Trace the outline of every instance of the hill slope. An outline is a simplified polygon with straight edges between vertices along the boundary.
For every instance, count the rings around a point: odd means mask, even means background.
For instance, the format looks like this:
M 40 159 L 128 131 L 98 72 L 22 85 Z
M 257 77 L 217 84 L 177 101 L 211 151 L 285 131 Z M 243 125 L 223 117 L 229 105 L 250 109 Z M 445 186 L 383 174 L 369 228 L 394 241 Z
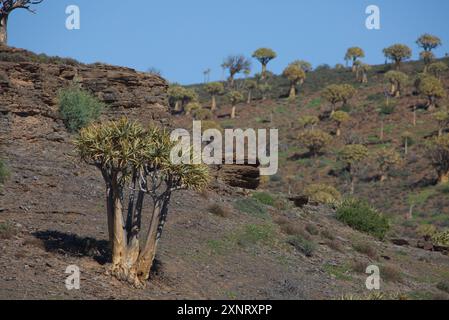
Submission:
M 132 70 L 102 65 L 84 66 L 68 60 L 38 60 L 33 54 L 19 50 L 2 48 L 0 67 L 2 82 L 0 121 L 0 151 L 11 172 L 11 176 L 0 192 L 0 299 L 187 299 L 331 299 L 350 294 L 366 296 L 364 268 L 371 264 L 379 265 L 383 275 L 382 292 L 393 295 L 400 293 L 412 298 L 448 298 L 447 294 L 436 287 L 449 276 L 449 258 L 441 253 L 421 250 L 412 239 L 408 246 L 396 246 L 388 241 L 380 242 L 338 222 L 332 209 L 318 206 L 296 207 L 286 199 L 285 178 L 295 172 L 301 183 L 305 184 L 319 177 L 336 184 L 340 180 L 327 176 L 328 168 L 323 165 L 306 167 L 289 158 L 301 150 L 294 149 L 295 127 L 287 128 L 294 118 L 305 112 L 318 112 L 318 93 L 312 90 L 294 103 L 283 100 L 269 100 L 242 107 L 237 120 L 220 119 L 223 126 L 271 126 L 281 128 L 283 154 L 280 175 L 263 187 L 271 196 L 230 187 L 217 180 L 212 189 L 201 194 L 182 192 L 174 198 L 151 283 L 143 290 L 135 290 L 105 274 L 110 257 L 106 241 L 107 236 L 103 184 L 98 172 L 77 161 L 71 142 L 74 137 L 67 133 L 57 113 L 56 95 L 59 88 L 69 84 L 77 74 L 82 85 L 108 104 L 104 119 L 124 115 L 146 122 L 155 121 L 171 127 L 191 124 L 191 117 L 170 117 L 168 113 L 165 81 L 157 77 L 137 73 Z M 73 263 L 82 269 L 81 291 L 68 291 L 65 287 L 65 269 Z M 365 190 L 370 183 L 363 183 L 358 189 L 359 195 L 372 194 L 374 189 Z M 396 178 L 387 183 L 388 191 L 394 190 L 399 182 Z M 330 163 L 332 158 L 322 157 L 318 161 Z M 273 113 L 272 124 L 262 123 L 263 119 L 270 119 Z M 410 100 L 404 100 L 400 107 L 405 109 Z

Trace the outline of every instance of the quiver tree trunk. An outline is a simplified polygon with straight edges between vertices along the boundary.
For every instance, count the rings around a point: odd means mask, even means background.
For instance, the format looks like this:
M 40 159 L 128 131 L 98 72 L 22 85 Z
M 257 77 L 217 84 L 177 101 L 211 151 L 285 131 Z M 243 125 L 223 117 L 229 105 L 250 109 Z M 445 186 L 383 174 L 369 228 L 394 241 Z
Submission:
M 0 44 L 7 45 L 7 31 L 8 15 L 0 15 Z
M 179 100 L 178 100 L 175 102 L 174 111 L 177 112 L 181 111 L 181 104 Z
M 217 109 L 216 96 L 214 95 L 212 95 L 212 101 L 211 110 L 214 111 Z
M 434 96 L 428 96 L 428 111 L 434 111 L 436 108 L 436 100 Z
M 247 104 L 251 104 L 252 100 L 252 90 L 248 90 Z
M 290 87 L 289 98 L 290 99 L 294 99 L 296 96 L 296 84 L 294 83 L 292 83 Z
M 263 62 L 262 67 L 261 80 L 265 80 L 266 76 L 267 68 L 267 64 L 264 64 Z
M 108 179 L 107 186 L 107 196 L 108 228 L 112 254 L 112 266 L 111 271 L 114 276 L 120 280 L 125 281 L 136 287 L 143 287 L 150 276 L 150 272 L 156 255 L 157 247 L 168 212 L 168 207 L 170 200 L 171 192 L 167 191 L 159 196 L 151 196 L 153 199 L 153 205 L 150 210 L 150 224 L 145 238 L 141 235 L 141 226 L 143 210 L 143 205 L 146 192 L 140 190 L 139 183 L 140 178 L 138 174 L 134 174 L 132 180 L 129 184 L 121 182 L 118 174 L 102 174 Z M 128 202 L 126 207 L 124 201 L 126 197 Z
M 439 170 L 438 173 L 438 183 L 441 184 L 445 184 L 449 183 L 449 171 L 443 170 Z
M 232 106 L 231 115 L 231 119 L 235 119 L 236 117 L 236 106 L 234 106 L 236 105 Z
M 366 72 L 363 72 L 362 77 L 362 83 L 366 84 L 367 82 L 368 84 L 368 77 Z
M 339 137 L 341 136 L 341 123 L 338 123 L 337 125 L 336 136 Z M 312 127 L 312 131 L 314 129 L 313 125 Z

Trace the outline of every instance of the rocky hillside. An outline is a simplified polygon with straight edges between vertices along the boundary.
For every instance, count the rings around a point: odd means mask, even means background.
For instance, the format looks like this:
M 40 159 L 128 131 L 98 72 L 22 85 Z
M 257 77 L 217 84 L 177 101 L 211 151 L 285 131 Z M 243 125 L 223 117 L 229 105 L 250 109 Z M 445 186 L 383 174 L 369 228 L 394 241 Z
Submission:
M 434 247 L 413 239 L 392 239 L 382 242 L 353 230 L 336 220 L 334 209 L 322 206 L 305 205 L 301 209 L 286 199 L 285 181 L 274 177 L 264 193 L 249 191 L 238 187 L 258 187 L 258 178 L 253 168 L 218 168 L 227 173 L 214 181 L 210 189 L 202 193 L 184 192 L 177 194 L 173 200 L 166 232 L 161 243 L 161 248 L 151 281 L 146 289 L 138 290 L 112 279 L 106 272 L 110 257 L 106 241 L 107 237 L 103 183 L 99 173 L 80 162 L 73 150 L 73 136 L 66 131 L 58 113 L 57 92 L 75 81 L 107 104 L 103 119 L 115 119 L 123 115 L 147 123 L 153 122 L 169 127 L 189 124 L 191 117 L 174 118 L 169 113 L 166 93 L 167 83 L 157 76 L 139 73 L 129 69 L 100 64 L 83 65 L 68 59 L 49 58 L 21 50 L 2 47 L 0 51 L 0 157 L 4 158 L 11 175 L 0 192 L 0 298 L 33 299 L 184 299 L 189 298 L 218 299 L 335 299 L 346 295 L 367 296 L 365 268 L 371 264 L 379 265 L 383 274 L 382 291 L 386 297 L 403 298 L 448 298 L 446 281 L 449 276 L 449 258 L 446 252 L 436 252 Z M 222 118 L 223 126 L 243 126 L 262 122 L 254 119 L 254 109 L 261 119 L 275 112 L 274 119 L 281 119 L 290 105 L 269 101 L 257 102 L 234 122 Z M 81 291 L 67 291 L 64 284 L 65 270 L 71 264 L 79 265 L 82 273 Z M 280 165 L 293 171 L 293 164 L 284 162 Z M 284 140 L 289 134 L 282 132 Z

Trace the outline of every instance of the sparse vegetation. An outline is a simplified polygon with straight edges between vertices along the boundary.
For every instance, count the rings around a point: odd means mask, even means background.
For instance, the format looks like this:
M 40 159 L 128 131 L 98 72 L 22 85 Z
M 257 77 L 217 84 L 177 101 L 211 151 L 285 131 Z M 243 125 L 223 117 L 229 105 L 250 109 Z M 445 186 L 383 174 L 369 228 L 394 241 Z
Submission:
M 231 214 L 230 210 L 222 205 L 218 204 L 212 204 L 208 209 L 209 212 L 215 215 L 223 218 L 227 218 L 231 216 Z
M 0 223 L 0 239 L 5 240 L 7 240 L 13 238 L 17 233 L 18 232 L 17 229 L 12 223 L 8 222 L 3 222 L 5 223 Z
M 0 185 L 4 184 L 9 176 L 9 171 L 6 165 L 4 160 L 0 158 Z
M 293 246 L 296 250 L 302 253 L 307 257 L 312 257 L 316 249 L 316 244 L 309 240 L 307 240 L 302 237 L 298 235 L 297 236 L 291 237 L 288 241 L 289 244 Z

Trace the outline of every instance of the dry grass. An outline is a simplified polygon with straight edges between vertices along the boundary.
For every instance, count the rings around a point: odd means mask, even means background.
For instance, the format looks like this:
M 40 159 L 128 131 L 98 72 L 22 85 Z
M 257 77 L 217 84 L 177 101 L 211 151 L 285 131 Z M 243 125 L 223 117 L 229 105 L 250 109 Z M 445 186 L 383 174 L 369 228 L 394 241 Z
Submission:
M 16 234 L 17 236 L 18 231 L 12 224 L 8 222 L 3 222 L 5 223 L 0 223 L 0 239 L 6 240 L 9 239 L 13 238 Z
M 392 265 L 385 265 L 381 267 L 381 278 L 386 281 L 388 282 L 401 283 L 403 280 L 402 272 L 396 267 Z
M 311 237 L 309 233 L 301 226 L 297 223 L 293 222 L 286 218 L 282 217 L 275 219 L 275 223 L 279 225 L 282 232 L 287 235 L 292 236 L 300 236 L 305 239 L 309 241 L 311 240 Z
M 327 246 L 331 249 L 338 252 L 343 252 L 344 250 L 343 246 L 337 241 L 335 240 L 328 240 L 325 242 L 326 246 Z
M 370 244 L 366 242 L 358 242 L 353 244 L 353 248 L 358 252 L 365 255 L 370 258 L 374 260 L 375 260 L 378 258 L 378 254 L 376 249 Z
M 208 209 L 209 212 L 215 215 L 223 218 L 227 218 L 231 216 L 232 215 L 231 210 L 219 204 L 212 204 Z

